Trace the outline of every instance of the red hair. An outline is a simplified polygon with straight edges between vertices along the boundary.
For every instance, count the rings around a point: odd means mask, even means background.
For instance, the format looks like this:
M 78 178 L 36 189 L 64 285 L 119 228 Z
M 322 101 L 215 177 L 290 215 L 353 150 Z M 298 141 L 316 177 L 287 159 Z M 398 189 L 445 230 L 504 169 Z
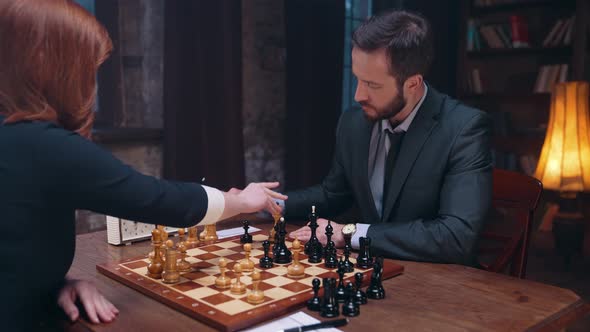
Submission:
M 69 0 L 0 0 L 0 40 L 3 44 L 0 48 L 0 113 L 6 115 L 5 123 L 13 123 L 23 121 L 49 121 L 89 138 L 94 118 L 92 107 L 96 96 L 96 76 L 99 65 L 109 56 L 112 47 L 112 43 L 105 28 L 89 13 L 77 4 Z

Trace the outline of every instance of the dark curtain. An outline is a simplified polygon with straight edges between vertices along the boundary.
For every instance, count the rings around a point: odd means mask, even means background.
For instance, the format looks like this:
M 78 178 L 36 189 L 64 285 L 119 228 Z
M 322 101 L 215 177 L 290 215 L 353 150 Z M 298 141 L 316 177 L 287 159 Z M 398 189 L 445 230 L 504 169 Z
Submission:
M 286 70 L 287 81 L 286 150 L 285 176 L 287 189 L 295 189 L 319 183 L 329 170 L 334 149 L 335 139 L 335 130 L 341 110 L 344 33 L 344 0 L 321 0 L 317 1 L 301 0 L 287 0 L 285 4 L 287 61 Z
M 200 181 L 204 176 L 205 184 L 226 189 L 232 186 L 244 186 L 244 161 L 241 110 L 242 79 L 241 74 L 241 2 L 231 0 L 203 1 L 166 0 L 165 5 L 164 103 L 164 174 L 166 178 L 190 181 Z

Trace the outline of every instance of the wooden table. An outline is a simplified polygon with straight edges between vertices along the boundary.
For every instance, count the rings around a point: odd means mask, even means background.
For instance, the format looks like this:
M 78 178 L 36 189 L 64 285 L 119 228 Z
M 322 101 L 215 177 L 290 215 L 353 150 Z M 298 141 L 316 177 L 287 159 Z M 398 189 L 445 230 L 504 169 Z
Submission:
M 590 306 L 586 304 L 572 291 L 540 283 L 518 279 L 463 266 L 397 261 L 406 268 L 403 275 L 384 281 L 387 297 L 380 301 L 372 301 L 362 307 L 360 316 L 351 318 L 350 324 L 340 329 L 346 331 L 486 331 L 559 331 L 590 312 Z M 149 242 L 118 247 L 106 244 L 106 231 L 78 236 L 75 260 L 69 273 L 71 277 L 92 280 L 105 296 L 119 308 L 120 314 L 115 322 L 104 325 L 94 325 L 84 321 L 66 325 L 66 329 L 72 331 L 214 331 L 209 327 L 97 272 L 96 265 L 110 260 L 115 261 L 142 255 L 149 251 Z M 319 314 L 302 309 L 320 320 Z M 218 229 L 238 225 L 232 224 Z

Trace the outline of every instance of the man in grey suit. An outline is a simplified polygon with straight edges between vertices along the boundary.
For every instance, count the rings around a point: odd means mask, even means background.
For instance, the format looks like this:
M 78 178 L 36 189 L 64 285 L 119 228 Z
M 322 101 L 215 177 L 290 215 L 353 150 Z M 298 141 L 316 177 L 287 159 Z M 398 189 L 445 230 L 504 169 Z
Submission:
M 360 236 L 369 236 L 372 240 L 371 248 L 375 254 L 398 259 L 467 264 L 474 264 L 474 247 L 491 204 L 492 184 L 492 168 L 490 148 L 490 123 L 487 115 L 483 112 L 466 106 L 435 90 L 422 79 L 433 59 L 432 34 L 428 23 L 422 16 L 402 11 L 393 11 L 372 17 L 357 29 L 353 34 L 352 70 L 358 81 L 355 98 L 363 110 L 351 110 L 343 113 L 337 126 L 335 154 L 331 170 L 321 184 L 305 189 L 288 193 L 289 199 L 285 203 L 285 217 L 292 219 L 303 218 L 310 212 L 310 206 L 315 205 L 322 216 L 338 215 L 356 203 L 360 210 L 361 219 L 355 224 L 345 225 L 332 223 L 335 234 L 332 238 L 338 248 L 344 246 L 344 236 L 351 236 L 353 248 L 358 248 Z M 302 228 L 290 234 L 307 241 L 310 236 L 309 227 Z M 320 218 L 318 236 L 325 245 L 324 228 L 328 220 Z

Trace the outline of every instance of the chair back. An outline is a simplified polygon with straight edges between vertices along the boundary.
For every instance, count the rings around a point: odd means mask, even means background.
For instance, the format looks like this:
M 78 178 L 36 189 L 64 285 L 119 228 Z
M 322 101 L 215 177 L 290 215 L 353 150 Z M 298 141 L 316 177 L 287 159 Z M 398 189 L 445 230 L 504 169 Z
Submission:
M 510 275 L 520 278 L 524 278 L 526 273 L 526 266 L 533 218 L 533 214 L 539 202 L 542 191 L 542 185 L 540 181 L 530 176 L 520 173 L 499 169 L 493 169 L 493 184 L 492 211 L 490 219 L 480 238 L 479 252 L 480 264 L 484 269 L 494 272 L 504 272 L 510 263 Z

